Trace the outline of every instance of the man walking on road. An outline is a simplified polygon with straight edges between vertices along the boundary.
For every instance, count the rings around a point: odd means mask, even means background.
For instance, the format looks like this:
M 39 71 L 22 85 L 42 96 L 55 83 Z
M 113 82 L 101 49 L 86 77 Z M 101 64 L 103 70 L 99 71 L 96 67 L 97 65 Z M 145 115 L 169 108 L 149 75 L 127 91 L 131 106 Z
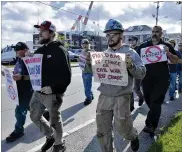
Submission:
M 114 117 L 114 122 L 116 129 L 119 133 L 121 135 L 125 138 L 131 141 L 131 147 L 133 151 L 137 151 L 139 148 L 139 144 L 138 135 L 136 130 L 133 126 L 133 124 L 130 109 L 130 103 L 133 84 L 133 78 L 142 79 L 145 75 L 146 69 L 141 60 L 139 55 L 132 49 L 127 45 L 123 45 L 122 42 L 123 34 L 124 30 L 120 22 L 116 20 L 110 19 L 107 23 L 105 27 L 104 33 L 106 33 L 106 38 L 107 36 L 109 48 L 104 52 L 117 53 L 123 53 L 127 55 L 125 60 L 128 72 L 128 86 L 119 86 L 101 83 L 98 89 L 101 92 L 99 97 L 98 102 L 96 113 L 97 133 L 97 137 L 100 144 L 101 150 L 104 152 L 113 152 L 113 148 L 112 143 L 113 143 L 112 132 L 112 122 Z
M 150 134 L 150 135 L 154 135 L 154 132 L 158 125 L 159 120 L 161 113 L 161 106 L 164 101 L 166 93 L 168 89 L 169 85 L 169 71 L 167 61 L 162 61 L 164 62 L 159 62 L 150 64 L 146 64 L 146 68 L 147 70 L 146 75 L 142 82 L 144 96 L 146 103 L 150 109 L 147 116 L 145 123 L 146 125 L 143 131 Z M 162 38 L 162 28 L 159 26 L 154 26 L 152 30 L 152 39 L 140 45 L 137 51 L 141 56 L 141 50 L 142 48 L 146 48 L 152 46 L 163 44 L 165 47 L 166 52 L 169 51 L 174 54 L 176 54 L 175 50 L 174 49 L 170 44 L 163 41 Z
M 7 142 L 11 142 L 15 141 L 24 135 L 24 126 L 26 118 L 27 112 L 29 109 L 29 105 L 33 92 L 33 91 L 29 76 L 28 71 L 22 59 L 24 56 L 25 58 L 25 54 L 28 50 L 28 46 L 23 42 L 19 42 L 14 46 L 11 47 L 16 51 L 17 57 L 17 61 L 14 68 L 13 75 L 14 73 L 13 78 L 16 81 L 18 93 L 19 103 L 20 104 L 16 106 L 15 113 L 16 122 L 14 131 L 9 135 L 6 139 Z M 2 70 L 2 74 L 4 77 L 4 73 Z M 45 113 L 43 114 L 47 115 L 49 114 Z M 47 119 L 46 116 L 45 118 Z
M 86 58 L 84 59 L 85 61 L 83 62 L 85 62 L 83 66 L 84 66 L 82 70 L 82 77 L 84 86 L 85 94 L 86 98 L 84 102 L 84 105 L 89 105 L 92 101 L 94 98 L 92 91 L 91 92 L 92 86 L 92 79 L 93 75 L 92 73 L 92 69 L 89 57 L 90 51 L 93 51 L 90 48 L 90 44 L 88 39 L 83 39 L 82 42 L 82 46 L 83 50 L 81 54 L 81 58 L 82 57 Z M 79 60 L 81 60 L 80 58 Z
M 170 100 L 173 101 L 174 99 L 175 92 L 176 88 L 176 84 L 177 72 L 177 64 L 175 64 L 169 63 L 170 77 L 170 81 L 169 94 Z M 169 42 L 174 49 L 176 44 L 175 40 L 171 39 L 170 41 L 169 39 Z M 178 56 L 177 50 L 176 53 Z
M 179 76 L 178 88 L 178 92 L 181 93 L 182 93 L 182 64 L 178 63 L 177 66 L 177 73 Z M 182 59 L 182 43 L 181 41 L 178 45 L 178 49 L 177 53 L 179 57 L 179 59 Z
M 134 79 L 134 88 L 133 89 L 139 98 L 138 105 L 141 106 L 142 105 L 144 100 L 143 101 L 143 96 L 142 92 L 140 88 L 141 86 L 141 81 L 143 80 L 139 79 Z M 131 42 L 131 48 L 133 48 L 136 52 L 138 48 L 137 42 L 138 44 L 138 37 L 134 36 L 132 36 L 131 39 L 129 39 Z M 131 105 L 131 111 L 135 110 L 134 109 L 134 94 L 132 91 L 132 97 L 131 102 L 132 100 Z
M 62 43 L 54 40 L 56 35 L 56 27 L 49 21 L 45 21 L 38 25 L 34 25 L 34 27 L 39 29 L 40 40 L 39 43 L 44 45 L 35 51 L 35 54 L 43 54 L 42 69 L 42 87 L 40 91 L 34 91 L 32 99 L 30 103 L 30 117 L 33 122 L 39 127 L 41 131 L 47 138 L 46 143 L 42 146 L 41 150 L 44 151 L 48 150 L 54 144 L 53 149 L 52 147 L 52 152 L 62 152 L 66 150 L 65 144 L 62 138 L 63 134 L 63 130 L 61 118 L 60 113 L 60 108 L 62 104 L 64 94 L 67 88 L 71 81 L 71 69 L 68 54 Z M 50 117 L 50 126 L 48 123 L 42 116 L 42 114 L 46 107 L 49 111 Z

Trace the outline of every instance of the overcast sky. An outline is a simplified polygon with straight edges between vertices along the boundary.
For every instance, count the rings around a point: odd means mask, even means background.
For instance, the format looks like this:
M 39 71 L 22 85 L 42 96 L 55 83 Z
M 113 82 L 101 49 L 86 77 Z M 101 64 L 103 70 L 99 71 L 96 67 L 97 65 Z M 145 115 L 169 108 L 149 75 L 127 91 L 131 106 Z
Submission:
M 2 2 L 2 20 L 2 46 L 14 44 L 21 40 L 25 42 L 34 40 L 32 34 L 34 30 L 33 25 L 45 20 L 49 20 L 53 22 L 56 26 L 58 30 L 65 30 L 69 31 L 78 16 L 74 14 L 78 14 L 85 16 L 89 6 L 90 2 L 64 2 L 58 1 L 60 2 L 41 2 L 43 3 L 35 2 Z M 106 22 L 111 18 L 120 20 L 124 27 L 125 28 L 136 25 L 142 25 L 155 26 L 155 19 L 151 16 L 156 14 L 156 3 L 152 2 L 94 2 L 93 7 L 90 14 L 90 18 L 87 25 L 86 30 L 92 30 L 96 26 L 92 22 L 99 23 L 100 30 L 103 30 Z M 181 7 L 174 2 L 161 2 L 159 10 L 159 22 L 158 24 L 162 26 L 165 31 L 166 29 L 168 33 L 180 33 L 181 29 L 180 19 L 181 17 Z M 60 10 L 63 9 L 75 13 L 73 14 Z M 55 8 L 51 7 L 43 4 L 44 3 L 57 7 Z

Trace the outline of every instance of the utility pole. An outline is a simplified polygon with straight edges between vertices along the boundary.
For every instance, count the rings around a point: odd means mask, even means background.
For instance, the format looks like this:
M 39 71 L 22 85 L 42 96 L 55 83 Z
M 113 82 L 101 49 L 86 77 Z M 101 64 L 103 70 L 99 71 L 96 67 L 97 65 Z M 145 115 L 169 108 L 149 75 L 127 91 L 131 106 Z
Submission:
M 157 3 L 157 7 L 156 20 L 156 26 L 158 24 L 158 20 L 159 8 L 159 0 Z
M 178 1 L 177 4 L 177 5 L 181 5 L 181 42 L 182 40 L 182 1 Z

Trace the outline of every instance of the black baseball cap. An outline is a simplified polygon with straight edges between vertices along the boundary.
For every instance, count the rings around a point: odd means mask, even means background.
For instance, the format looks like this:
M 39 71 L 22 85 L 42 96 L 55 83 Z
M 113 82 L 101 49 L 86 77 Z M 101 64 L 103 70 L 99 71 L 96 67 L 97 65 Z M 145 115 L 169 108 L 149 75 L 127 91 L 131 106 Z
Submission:
M 90 44 L 88 39 L 83 39 L 82 42 L 82 44 Z
M 29 49 L 27 45 L 25 45 L 27 44 L 23 42 L 19 42 L 14 46 L 11 47 L 15 49 L 15 51 L 17 51 L 27 49 Z
M 130 41 L 134 40 L 138 41 L 138 37 L 137 36 L 133 36 L 128 40 Z

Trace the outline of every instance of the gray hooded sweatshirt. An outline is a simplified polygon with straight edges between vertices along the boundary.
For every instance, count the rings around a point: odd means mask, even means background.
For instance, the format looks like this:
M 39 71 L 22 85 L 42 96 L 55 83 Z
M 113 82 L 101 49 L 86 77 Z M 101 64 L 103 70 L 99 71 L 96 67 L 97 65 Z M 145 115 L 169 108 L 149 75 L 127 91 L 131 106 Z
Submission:
M 130 93 L 132 93 L 133 87 L 133 82 L 134 78 L 139 79 L 143 79 L 146 73 L 146 69 L 143 62 L 142 61 L 140 57 L 136 51 L 129 47 L 129 45 L 124 45 L 118 50 L 113 51 L 112 48 L 108 48 L 105 52 L 118 53 L 122 53 L 129 54 L 131 57 L 134 63 L 132 68 L 130 69 L 128 69 L 128 86 L 119 86 L 107 84 L 100 83 L 102 84 L 98 87 L 98 91 L 100 91 L 103 95 L 111 97 L 115 97 Z

